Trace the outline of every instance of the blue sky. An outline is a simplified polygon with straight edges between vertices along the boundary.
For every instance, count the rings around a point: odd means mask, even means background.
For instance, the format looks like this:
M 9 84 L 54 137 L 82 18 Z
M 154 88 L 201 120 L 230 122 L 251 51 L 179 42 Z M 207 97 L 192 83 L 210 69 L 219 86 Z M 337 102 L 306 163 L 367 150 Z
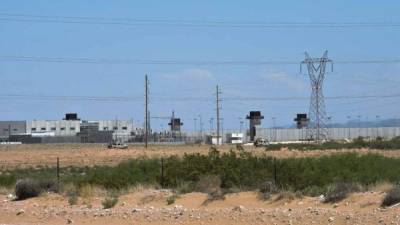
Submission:
M 299 62 L 304 59 L 304 51 L 308 51 L 312 56 L 319 57 L 327 49 L 332 60 L 399 59 L 400 28 L 388 28 L 298 29 L 222 28 L 202 27 L 90 25 L 86 24 L 42 23 L 4 21 L 0 15 L 0 56 L 19 56 L 132 59 L 213 60 L 217 61 L 230 60 L 283 60 Z M 216 83 L 222 87 L 222 98 L 249 97 L 307 97 L 311 94 L 308 76 L 299 73 L 299 65 L 226 66 L 107 64 L 91 64 L 20 62 L 0 61 L 0 95 L 89 96 L 143 96 L 144 74 L 148 73 L 150 80 L 151 112 L 152 116 L 168 116 L 173 109 L 183 120 L 185 129 L 193 129 L 193 118 L 202 115 L 205 130 L 209 128 L 208 119 L 215 116 L 215 105 L 212 100 Z M 0 13 L 60 16 L 122 18 L 161 20 L 240 21 L 282 22 L 400 22 L 400 2 L 394 1 L 294 1 L 125 1 L 90 1 L 72 0 L 64 1 L 38 0 L 34 1 L 4 0 L 0 6 Z M 23 99 L 13 100 L 2 97 L 0 111 L 0 119 L 60 119 L 65 112 L 78 112 L 81 118 L 96 119 L 132 118 L 136 121 L 143 121 L 143 101 L 121 102 L 65 101 Z M 400 64 L 365 65 L 361 64 L 336 64 L 333 73 L 327 74 L 324 89 L 325 96 L 350 96 L 398 94 Z M 295 113 L 308 112 L 309 100 L 281 101 L 226 101 L 221 102 L 225 128 L 239 127 L 239 117 L 244 117 L 251 110 L 261 110 L 265 117 L 263 124 L 266 128 L 271 125 L 271 117 L 276 117 L 277 125 L 292 125 Z M 355 119 L 358 114 L 365 119 L 374 120 L 377 114 L 382 118 L 400 117 L 399 98 L 357 99 L 326 100 L 326 110 L 335 122 L 345 122 L 348 115 Z M 199 97 L 210 98 L 210 101 L 182 101 L 170 100 L 183 97 L 188 98 Z M 166 127 L 166 121 L 154 119 L 152 123 L 153 128 Z

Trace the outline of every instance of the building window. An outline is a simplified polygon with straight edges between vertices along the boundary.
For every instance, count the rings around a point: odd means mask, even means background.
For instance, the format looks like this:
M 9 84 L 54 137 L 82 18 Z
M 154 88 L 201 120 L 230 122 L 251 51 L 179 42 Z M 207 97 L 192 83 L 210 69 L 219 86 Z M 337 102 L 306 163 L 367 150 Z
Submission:
M 118 130 L 118 127 L 113 127 L 113 130 Z
M 47 128 L 43 127 L 42 126 L 41 131 L 46 131 L 46 129 Z
M 121 128 L 123 129 L 121 130 L 127 130 L 127 127 L 125 126 Z
M 2 129 L 6 132 L 10 131 L 7 129 L 6 129 Z
M 108 127 L 104 127 L 103 130 L 106 131 L 108 130 Z
M 56 127 L 52 127 L 51 130 L 52 131 L 56 131 Z
M 65 131 L 66 128 L 65 127 L 61 127 L 60 129 L 61 131 Z
M 13 129 L 13 131 L 18 131 L 18 129 Z
M 70 130 L 73 131 L 75 130 L 75 127 L 71 127 Z
M 36 128 L 31 128 L 31 131 L 36 131 Z

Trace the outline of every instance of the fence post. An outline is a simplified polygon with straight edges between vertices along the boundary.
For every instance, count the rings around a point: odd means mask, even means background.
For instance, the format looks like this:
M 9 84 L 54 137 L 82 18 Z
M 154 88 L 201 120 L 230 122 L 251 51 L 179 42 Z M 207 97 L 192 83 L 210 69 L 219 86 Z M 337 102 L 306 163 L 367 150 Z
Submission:
M 164 160 L 162 156 L 161 158 L 161 177 L 160 181 L 161 185 L 161 188 L 164 188 Z
M 59 189 L 60 183 L 60 166 L 59 157 L 57 157 L 57 170 L 56 168 L 57 176 L 57 186 Z
M 277 184 L 277 164 L 276 166 L 277 162 L 276 164 L 276 159 L 274 156 L 274 181 L 276 186 Z

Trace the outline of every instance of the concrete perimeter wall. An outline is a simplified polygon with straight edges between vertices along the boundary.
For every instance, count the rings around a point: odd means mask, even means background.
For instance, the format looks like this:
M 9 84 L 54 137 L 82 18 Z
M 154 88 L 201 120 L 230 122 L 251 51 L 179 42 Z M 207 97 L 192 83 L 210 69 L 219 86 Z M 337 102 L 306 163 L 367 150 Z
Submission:
M 382 137 L 386 139 L 390 139 L 397 136 L 400 136 L 400 127 L 380 127 L 376 128 L 328 128 L 328 134 L 329 139 L 333 140 L 354 139 L 358 137 L 373 138 Z M 292 141 L 303 140 L 307 138 L 307 133 L 306 129 L 281 129 L 263 128 L 259 128 L 256 132 L 256 137 L 261 137 L 273 142 L 276 141 Z

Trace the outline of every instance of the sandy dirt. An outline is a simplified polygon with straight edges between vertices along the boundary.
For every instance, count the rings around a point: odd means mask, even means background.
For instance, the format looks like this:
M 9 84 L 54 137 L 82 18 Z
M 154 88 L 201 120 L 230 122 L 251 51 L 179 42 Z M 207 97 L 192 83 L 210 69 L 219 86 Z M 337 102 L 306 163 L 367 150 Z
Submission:
M 363 225 L 382 224 L 400 224 L 400 206 L 395 206 L 387 209 L 383 209 L 379 207 L 381 201 L 385 194 L 381 192 L 369 192 L 352 194 L 346 199 L 336 204 L 330 204 L 322 203 L 319 198 L 306 197 L 292 200 L 286 199 L 276 200 L 276 196 L 272 196 L 272 199 L 267 201 L 261 200 L 256 192 L 245 192 L 226 195 L 226 200 L 218 200 L 205 203 L 208 195 L 200 193 L 192 193 L 181 195 L 172 205 L 167 205 L 166 198 L 172 194 L 169 190 L 155 190 L 147 189 L 120 196 L 117 205 L 111 209 L 103 209 L 101 203 L 103 197 L 95 197 L 90 200 L 91 207 L 84 204 L 81 198 L 77 205 L 70 206 L 66 197 L 56 194 L 46 194 L 42 196 L 22 201 L 13 201 L 4 194 L 0 196 L 0 224 L 18 224 L 22 225 L 41 224 L 145 224 L 153 225 L 170 224 L 218 224 L 222 225 L 239 224 L 274 224 L 278 225 L 285 224 L 339 224 Z
M 52 166 L 56 165 L 57 156 L 59 157 L 61 167 L 73 165 L 77 166 L 108 165 L 114 165 L 122 161 L 130 158 L 147 157 L 156 157 L 174 155 L 182 155 L 185 153 L 194 153 L 207 154 L 210 146 L 206 145 L 189 145 L 151 146 L 147 149 L 141 146 L 130 145 L 128 149 L 107 149 L 105 145 L 95 144 L 37 144 L 35 145 L 24 145 L 0 146 L 0 169 L 5 169 L 19 167 Z M 307 151 L 284 150 L 276 151 L 265 151 L 264 148 L 256 148 L 252 146 L 244 146 L 245 150 L 254 154 L 264 154 L 278 158 L 293 157 L 303 157 L 327 155 L 348 152 L 357 152 L 362 154 L 371 153 L 376 153 L 391 157 L 400 157 L 400 151 L 396 150 L 387 151 L 362 149 L 354 150 L 331 150 L 317 151 L 319 150 Z M 218 148 L 220 151 L 225 152 L 237 148 L 233 145 L 225 145 Z

